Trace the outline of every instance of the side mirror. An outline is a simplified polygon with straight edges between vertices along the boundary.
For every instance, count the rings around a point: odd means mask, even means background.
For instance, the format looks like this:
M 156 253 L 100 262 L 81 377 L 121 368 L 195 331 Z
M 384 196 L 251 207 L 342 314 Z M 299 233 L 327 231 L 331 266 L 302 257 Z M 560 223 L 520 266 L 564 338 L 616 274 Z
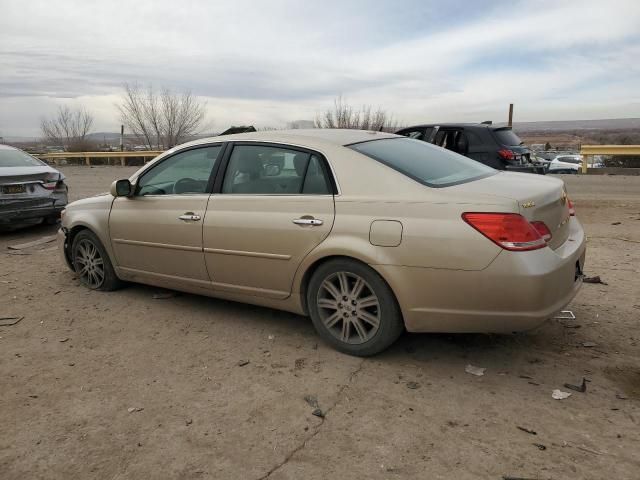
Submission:
M 131 183 L 128 179 L 120 179 L 122 180 L 117 180 L 112 183 L 110 190 L 111 195 L 115 197 L 120 197 L 124 196 L 127 197 L 132 195 L 133 191 Z

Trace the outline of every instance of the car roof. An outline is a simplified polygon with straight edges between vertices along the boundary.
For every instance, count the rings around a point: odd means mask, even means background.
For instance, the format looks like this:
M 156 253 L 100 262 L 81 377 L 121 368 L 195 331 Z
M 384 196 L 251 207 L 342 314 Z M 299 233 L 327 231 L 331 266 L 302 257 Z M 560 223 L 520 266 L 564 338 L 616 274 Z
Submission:
M 327 145 L 338 146 L 344 146 L 356 143 L 387 138 L 398 138 L 399 136 L 392 133 L 365 130 L 345 129 L 304 129 L 276 130 L 252 132 L 211 137 L 195 140 L 178 146 L 179 148 L 215 142 L 240 141 L 260 141 L 280 143 L 296 144 L 313 148 L 320 148 Z

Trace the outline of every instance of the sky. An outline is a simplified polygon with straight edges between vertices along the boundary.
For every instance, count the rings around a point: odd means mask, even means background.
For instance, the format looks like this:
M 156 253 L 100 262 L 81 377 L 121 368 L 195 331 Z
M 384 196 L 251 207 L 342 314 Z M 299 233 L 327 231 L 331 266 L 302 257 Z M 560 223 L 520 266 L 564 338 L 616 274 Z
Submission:
M 0 136 L 38 136 L 41 118 L 52 115 L 59 105 L 82 106 L 95 115 L 94 131 L 118 132 L 120 123 L 116 107 L 126 82 L 190 91 L 206 102 L 208 131 L 222 131 L 230 125 L 252 124 L 258 127 L 286 127 L 289 121 L 311 120 L 331 106 L 338 95 L 353 106 L 370 105 L 384 109 L 403 125 L 432 122 L 505 121 L 509 103 L 515 103 L 515 121 L 561 120 L 640 117 L 640 0 L 441 1 L 335 0 L 208 1 L 122 0 L 0 0 Z

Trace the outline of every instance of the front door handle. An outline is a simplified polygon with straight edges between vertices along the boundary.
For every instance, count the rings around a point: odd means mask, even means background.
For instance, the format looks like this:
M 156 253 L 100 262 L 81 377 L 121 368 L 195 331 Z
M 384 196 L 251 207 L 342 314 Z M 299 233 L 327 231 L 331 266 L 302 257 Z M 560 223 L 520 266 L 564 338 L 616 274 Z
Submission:
M 188 221 L 198 221 L 201 219 L 200 215 L 195 214 L 192 212 L 187 212 L 184 214 L 179 216 L 178 218 L 179 220 Z
M 303 225 L 319 226 L 323 224 L 323 221 L 319 219 L 311 218 L 300 218 L 292 220 L 294 224 Z

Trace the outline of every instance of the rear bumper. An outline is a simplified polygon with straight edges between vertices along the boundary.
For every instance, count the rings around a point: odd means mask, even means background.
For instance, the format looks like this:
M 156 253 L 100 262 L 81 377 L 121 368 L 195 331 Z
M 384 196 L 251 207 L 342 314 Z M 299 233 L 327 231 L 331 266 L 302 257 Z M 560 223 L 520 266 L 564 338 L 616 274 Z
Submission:
M 0 201 L 0 224 L 12 224 L 30 220 L 52 216 L 59 216 L 60 212 L 67 206 L 67 195 L 64 195 L 34 198 L 3 200 Z
M 583 229 L 575 217 L 571 217 L 569 239 L 556 250 L 548 248 L 527 252 L 516 252 L 502 251 L 488 267 L 480 271 L 452 270 L 380 265 L 374 266 L 390 283 L 399 301 L 407 330 L 414 332 L 481 332 L 508 333 L 535 328 L 567 306 L 578 292 L 582 284 L 581 272 L 585 261 L 586 242 Z

